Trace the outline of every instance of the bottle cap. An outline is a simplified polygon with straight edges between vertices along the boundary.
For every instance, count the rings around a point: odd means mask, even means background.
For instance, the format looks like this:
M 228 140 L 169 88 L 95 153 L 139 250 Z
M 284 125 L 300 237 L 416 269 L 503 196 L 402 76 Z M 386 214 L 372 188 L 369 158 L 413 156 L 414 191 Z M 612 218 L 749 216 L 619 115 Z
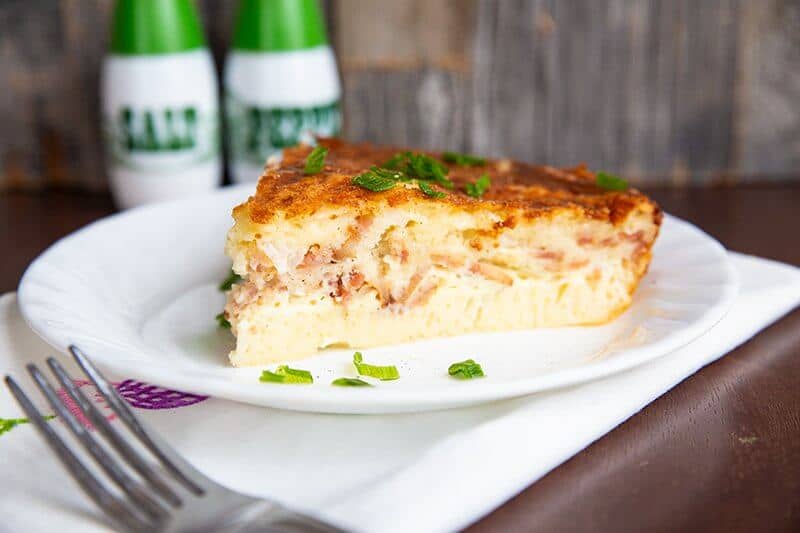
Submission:
M 200 21 L 196 10 L 191 0 L 117 0 L 113 15 L 111 45 L 111 53 L 126 55 L 143 55 L 172 53 L 201 48 L 206 45 Z
M 241 0 L 236 20 L 233 44 L 233 49 L 251 51 L 285 51 L 305 49 L 327 44 L 327 38 L 321 10 L 316 0 Z

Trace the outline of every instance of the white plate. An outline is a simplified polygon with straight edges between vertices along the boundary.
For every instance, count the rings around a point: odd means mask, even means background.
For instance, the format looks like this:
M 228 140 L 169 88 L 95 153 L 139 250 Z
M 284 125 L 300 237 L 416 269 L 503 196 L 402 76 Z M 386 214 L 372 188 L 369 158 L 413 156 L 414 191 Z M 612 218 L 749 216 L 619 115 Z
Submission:
M 378 383 L 372 388 L 343 388 L 328 385 L 334 377 L 353 376 L 352 350 L 331 351 L 291 365 L 313 371 L 315 384 L 302 386 L 259 383 L 257 368 L 236 369 L 228 366 L 226 354 L 233 340 L 228 332 L 218 329 L 214 318 L 225 300 L 215 287 L 228 271 L 230 262 L 223 254 L 224 235 L 231 224 L 230 209 L 250 192 L 253 186 L 238 186 L 198 198 L 136 209 L 101 220 L 59 241 L 32 263 L 18 288 L 21 310 L 31 327 L 49 343 L 62 350 L 73 343 L 83 348 L 101 367 L 123 378 L 133 378 L 181 390 L 278 408 L 335 413 L 375 413 L 420 411 L 476 404 L 574 384 L 619 372 L 667 353 L 697 338 L 722 318 L 731 305 L 739 286 L 725 251 L 715 240 L 688 223 L 667 216 L 654 252 L 654 260 L 628 311 L 606 326 L 547 329 L 508 333 L 480 334 L 364 350 L 367 362 L 398 365 L 402 379 Z M 447 376 L 448 364 L 470 357 L 479 361 L 488 377 L 461 382 Z

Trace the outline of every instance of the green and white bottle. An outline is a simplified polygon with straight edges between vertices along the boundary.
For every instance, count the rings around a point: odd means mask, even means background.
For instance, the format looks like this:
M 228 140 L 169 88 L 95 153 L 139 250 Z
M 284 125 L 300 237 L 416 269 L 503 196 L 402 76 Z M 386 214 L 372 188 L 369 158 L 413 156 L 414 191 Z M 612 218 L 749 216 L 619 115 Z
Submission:
M 283 148 L 302 142 L 313 144 L 315 136 L 337 136 L 341 127 L 340 99 L 341 88 L 334 55 L 328 43 L 321 11 L 316 0 L 241 0 L 234 30 L 234 40 L 225 65 L 224 86 L 231 175 L 235 182 L 255 181 L 260 177 L 266 161 L 280 158 Z
M 218 94 L 213 60 L 206 46 L 199 18 L 191 0 L 117 0 L 113 17 L 110 53 L 104 61 L 101 78 L 102 112 L 107 161 L 112 192 L 118 205 L 124 208 L 201 193 L 217 187 L 223 174 L 220 152 Z

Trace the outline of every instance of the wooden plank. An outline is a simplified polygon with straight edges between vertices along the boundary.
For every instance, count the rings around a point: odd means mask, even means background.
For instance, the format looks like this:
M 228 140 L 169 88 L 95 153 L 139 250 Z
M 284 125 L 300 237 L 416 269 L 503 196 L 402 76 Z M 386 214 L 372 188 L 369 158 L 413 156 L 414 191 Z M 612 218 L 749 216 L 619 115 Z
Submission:
M 61 2 L 13 2 L 0 5 L 0 83 L 4 89 L 0 98 L 0 111 L 3 121 L 0 131 L 3 141 L 0 145 L 0 188 L 40 188 L 46 186 L 79 186 L 91 189 L 106 188 L 99 145 L 98 84 L 97 75 L 100 55 L 105 46 L 105 39 L 95 29 L 105 25 L 108 3 L 101 0 L 65 0 Z
M 373 0 L 338 0 L 334 5 L 333 19 L 336 30 L 336 42 L 342 69 L 347 72 L 360 69 L 377 68 L 395 70 L 434 67 L 452 70 L 468 70 L 472 21 L 472 0 L 398 0 L 390 2 L 377 2 Z
M 61 8 L 56 3 L 15 1 L 0 4 L 0 93 L 0 117 L 2 117 L 0 153 L 0 184 L 36 188 L 43 183 L 42 146 L 40 140 L 42 109 L 42 88 L 51 84 L 54 80 L 53 66 L 60 57 L 53 57 L 53 49 L 60 50 L 63 39 L 58 22 Z M 33 11 L 34 6 L 42 15 L 34 17 L 25 16 Z
M 437 149 L 464 150 L 466 135 L 465 121 L 467 106 L 466 92 L 469 84 L 463 74 L 431 68 L 421 70 L 369 71 L 349 72 L 344 81 L 345 89 L 344 109 L 345 113 L 344 135 L 351 140 Z
M 675 89 L 672 97 L 675 105 L 673 119 L 676 123 L 672 141 L 675 165 L 686 164 L 686 175 L 674 173 L 675 178 L 687 180 L 690 173 L 695 182 L 706 182 L 720 179 L 730 172 L 732 141 L 732 114 L 735 108 L 736 62 L 738 32 L 734 20 L 734 14 L 739 4 L 738 0 L 718 0 L 714 2 L 698 2 L 694 0 L 684 0 L 681 4 L 681 23 L 686 28 L 682 33 L 681 45 L 676 64 Z
M 64 116 L 54 116 L 50 123 L 54 131 L 54 138 L 64 145 L 70 164 L 60 182 L 64 185 L 77 185 L 90 190 L 102 190 L 106 188 L 106 179 L 100 127 L 101 117 L 99 109 L 100 94 L 99 87 L 99 67 L 108 44 L 108 31 L 97 32 L 97 28 L 106 28 L 111 15 L 111 4 L 104 0 L 63 0 L 62 6 L 65 41 L 64 63 L 59 70 L 63 71 L 59 84 L 63 91 L 63 96 L 51 90 L 46 94 L 47 106 L 64 110 Z M 48 182 L 53 183 L 54 179 L 48 175 Z
M 592 166 L 637 175 L 642 182 L 669 175 L 679 182 L 690 173 L 702 182 L 712 174 L 729 171 L 736 62 L 736 35 L 733 16 L 738 4 L 737 0 L 668 2 L 631 0 L 575 0 L 568 2 L 540 0 L 515 0 L 498 3 L 486 0 L 480 3 L 475 47 L 473 119 L 470 147 L 476 151 L 565 165 L 585 161 Z
M 734 129 L 736 136 L 735 148 L 738 168 L 746 181 L 754 181 L 798 178 L 800 166 L 800 0 L 771 0 L 743 3 L 740 68 L 741 76 L 738 98 L 738 119 Z
M 423 0 L 405 0 L 388 3 L 359 0 L 341 0 L 332 5 L 336 31 L 335 43 L 344 77 L 344 135 L 351 140 L 367 140 L 384 144 L 400 144 L 420 147 L 461 150 L 465 147 L 466 118 L 469 101 L 469 40 L 472 23 L 472 2 L 461 0 L 430 2 Z

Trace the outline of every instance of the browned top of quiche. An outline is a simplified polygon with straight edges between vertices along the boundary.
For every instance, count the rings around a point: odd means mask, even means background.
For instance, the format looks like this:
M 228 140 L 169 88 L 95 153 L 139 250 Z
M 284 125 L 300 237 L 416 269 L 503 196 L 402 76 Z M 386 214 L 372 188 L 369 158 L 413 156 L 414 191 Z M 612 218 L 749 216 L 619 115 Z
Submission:
M 312 148 L 304 145 L 286 149 L 281 164 L 267 167 L 258 185 L 256 194 L 238 208 L 235 217 L 240 219 L 245 209 L 251 221 L 257 224 L 267 223 L 278 215 L 284 219 L 306 216 L 324 207 L 337 206 L 356 210 L 365 215 L 385 205 L 396 207 L 407 203 L 436 201 L 460 210 L 489 210 L 500 216 L 506 224 L 514 224 L 517 219 L 534 219 L 570 211 L 579 218 L 607 220 L 615 224 L 625 219 L 631 211 L 638 208 L 652 212 L 655 222 L 660 223 L 661 213 L 656 203 L 637 190 L 609 191 L 596 185 L 596 174 L 584 166 L 562 168 L 534 165 L 503 159 L 487 159 L 483 165 L 468 166 L 443 162 L 449 169 L 447 176 L 456 186 L 451 190 L 432 185 L 448 195 L 433 200 L 417 187 L 396 187 L 378 194 L 352 183 L 352 178 L 376 166 L 380 166 L 405 149 L 393 147 L 380 147 L 365 143 L 354 144 L 335 139 L 321 139 L 319 143 L 329 149 L 322 171 L 310 176 L 304 174 L 305 161 Z M 465 184 L 472 183 L 485 173 L 491 180 L 491 185 L 478 200 L 464 193 Z M 441 153 L 419 151 L 425 154 L 441 160 Z

